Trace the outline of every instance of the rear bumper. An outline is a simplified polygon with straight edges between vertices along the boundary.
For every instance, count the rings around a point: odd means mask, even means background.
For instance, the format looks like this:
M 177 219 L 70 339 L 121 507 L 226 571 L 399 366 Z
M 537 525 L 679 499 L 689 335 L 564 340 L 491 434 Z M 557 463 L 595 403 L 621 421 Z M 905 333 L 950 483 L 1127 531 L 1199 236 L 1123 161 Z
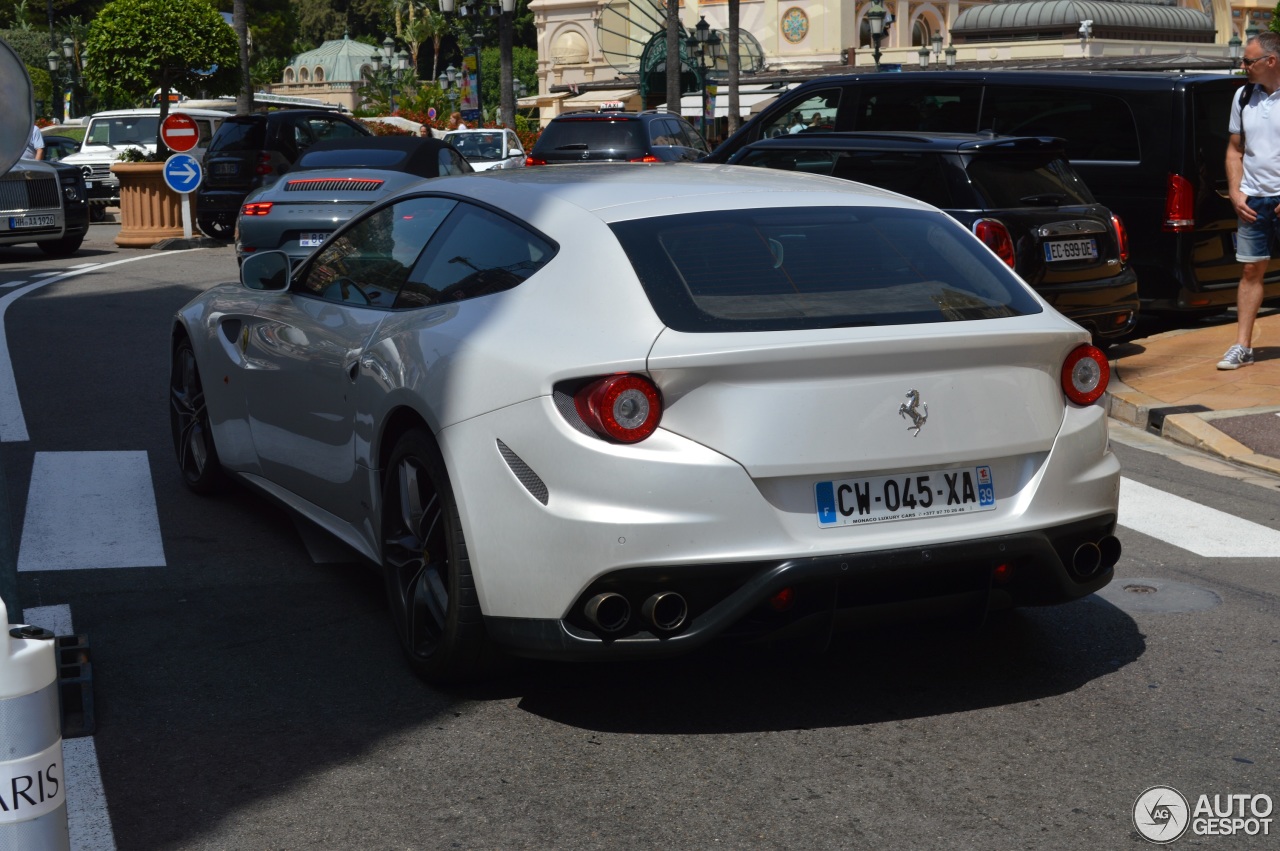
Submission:
M 560 619 L 485 617 L 489 637 L 516 655 L 563 660 L 598 660 L 664 657 L 689 652 L 716 639 L 758 640 L 809 630 L 839 630 L 912 618 L 1029 605 L 1061 603 L 1081 598 L 1107 585 L 1113 577 L 1113 562 L 1084 577 L 1071 566 L 1073 553 L 1082 543 L 1099 541 L 1115 532 L 1115 515 L 1106 515 L 1039 531 L 972 541 L 766 562 L 620 570 L 601 577 L 586 590 L 567 617 Z M 615 637 L 597 634 L 581 614 L 586 601 L 601 593 L 619 593 L 630 602 L 631 620 Z M 689 618 L 677 633 L 662 636 L 642 621 L 643 601 L 660 592 L 678 592 L 688 600 Z M 777 612 L 770 601 L 783 589 L 791 589 L 791 604 Z
M 1125 269 L 1122 273 L 1102 281 L 1054 286 L 1037 286 L 1036 291 L 1058 311 L 1090 331 L 1094 338 L 1102 340 L 1122 337 L 1134 328 L 1140 307 L 1137 276 L 1132 269 Z

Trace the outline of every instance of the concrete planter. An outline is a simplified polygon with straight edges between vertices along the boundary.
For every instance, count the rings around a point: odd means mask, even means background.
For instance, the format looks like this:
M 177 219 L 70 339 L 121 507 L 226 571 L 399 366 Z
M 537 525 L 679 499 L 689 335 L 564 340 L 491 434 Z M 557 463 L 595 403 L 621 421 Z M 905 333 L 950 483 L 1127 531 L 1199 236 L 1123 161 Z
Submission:
M 129 163 L 117 162 L 110 169 L 119 178 L 121 227 L 115 242 L 116 246 L 147 248 L 167 239 L 184 237 L 181 203 L 195 204 L 192 195 L 184 196 L 171 190 L 163 179 L 163 162 Z M 195 221 L 193 206 L 191 220 Z

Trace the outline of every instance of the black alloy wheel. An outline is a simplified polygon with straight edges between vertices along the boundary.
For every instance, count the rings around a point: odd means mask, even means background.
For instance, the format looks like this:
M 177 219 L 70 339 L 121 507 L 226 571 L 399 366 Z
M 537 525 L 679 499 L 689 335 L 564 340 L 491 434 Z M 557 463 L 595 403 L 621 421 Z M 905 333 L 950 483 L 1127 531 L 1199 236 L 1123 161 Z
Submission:
M 221 216 L 210 216 L 206 217 L 197 217 L 197 227 L 209 238 L 225 242 L 230 242 L 234 240 L 234 216 L 231 223 L 226 222 Z
M 382 562 L 391 615 L 402 645 L 417 675 L 431 682 L 458 681 L 478 677 L 488 669 L 492 652 L 484 628 L 457 507 L 441 455 L 430 435 L 421 430 L 411 430 L 400 438 L 387 466 L 382 493 Z
M 195 493 L 208 494 L 218 491 L 225 482 L 211 432 L 204 394 L 193 348 L 189 339 L 183 339 L 175 347 L 172 358 L 170 385 L 170 411 L 171 429 L 177 461 L 186 485 Z

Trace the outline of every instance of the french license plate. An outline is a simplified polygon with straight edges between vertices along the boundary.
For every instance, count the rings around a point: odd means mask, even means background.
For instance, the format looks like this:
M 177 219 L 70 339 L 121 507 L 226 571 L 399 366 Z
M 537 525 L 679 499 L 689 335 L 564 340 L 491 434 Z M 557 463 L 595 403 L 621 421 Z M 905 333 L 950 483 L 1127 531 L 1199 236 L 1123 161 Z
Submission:
M 990 510 L 996 507 L 991 467 L 984 466 L 867 478 L 821 481 L 814 484 L 819 528 L 827 528 L 904 519 L 915 519 Z
M 11 230 L 30 228 L 51 227 L 55 226 L 55 217 L 52 215 L 33 215 L 35 216 L 10 217 L 9 222 L 9 226 Z
M 1048 242 L 1044 244 L 1046 262 L 1051 262 L 1088 259 L 1092 260 L 1098 257 L 1096 239 L 1077 239 Z
M 326 232 L 314 232 L 312 233 L 301 233 L 299 240 L 299 247 L 319 247 L 330 234 Z
M 238 164 L 233 162 L 231 163 L 217 163 L 213 165 L 212 173 L 223 176 L 238 174 Z

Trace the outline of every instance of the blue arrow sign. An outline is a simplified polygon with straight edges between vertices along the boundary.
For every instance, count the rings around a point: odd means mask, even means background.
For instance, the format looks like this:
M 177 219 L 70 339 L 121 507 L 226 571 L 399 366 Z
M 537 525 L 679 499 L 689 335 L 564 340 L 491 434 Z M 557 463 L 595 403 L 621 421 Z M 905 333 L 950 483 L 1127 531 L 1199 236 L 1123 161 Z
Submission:
M 202 171 L 199 161 L 185 152 L 171 155 L 165 162 L 163 173 L 166 184 L 175 192 L 182 194 L 190 193 L 198 187 L 202 179 Z

